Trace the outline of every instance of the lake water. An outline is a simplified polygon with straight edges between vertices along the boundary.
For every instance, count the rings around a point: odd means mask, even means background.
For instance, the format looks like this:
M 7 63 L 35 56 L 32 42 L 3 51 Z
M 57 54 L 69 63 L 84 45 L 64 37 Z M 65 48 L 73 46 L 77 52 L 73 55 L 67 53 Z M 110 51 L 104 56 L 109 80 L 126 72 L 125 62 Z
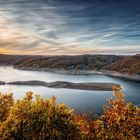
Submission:
M 79 112 L 86 112 L 93 111 L 97 113 L 97 114 L 101 113 L 103 109 L 102 106 L 106 103 L 109 98 L 113 97 L 112 92 L 106 91 L 90 91 L 82 90 L 62 89 L 49 88 L 38 86 L 23 86 L 7 85 L 4 85 L 0 86 L 0 92 L 5 93 L 13 93 L 15 99 L 20 99 L 24 97 L 26 92 L 31 91 L 35 93 L 33 94 L 38 94 L 42 97 L 45 98 L 49 98 L 53 96 L 57 96 L 57 102 L 62 102 Z M 73 75 L 59 74 L 48 72 L 27 71 L 18 70 L 11 67 L 0 67 L 0 81 L 9 82 L 17 81 L 34 80 L 39 80 L 48 82 L 59 81 L 80 82 L 111 82 L 119 84 L 123 87 L 123 92 L 124 90 L 126 100 L 127 102 L 131 102 L 135 104 L 140 106 L 140 83 L 138 83 L 121 79 L 111 77 L 103 75 L 96 74 L 92 75 Z

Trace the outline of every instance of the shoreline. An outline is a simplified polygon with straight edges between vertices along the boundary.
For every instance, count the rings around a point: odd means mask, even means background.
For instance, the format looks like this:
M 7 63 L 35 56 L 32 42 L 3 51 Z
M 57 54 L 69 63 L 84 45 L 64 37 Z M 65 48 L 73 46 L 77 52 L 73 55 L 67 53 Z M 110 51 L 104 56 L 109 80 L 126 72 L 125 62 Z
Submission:
M 140 82 L 140 76 L 138 75 L 130 75 L 125 73 L 121 73 L 114 71 L 106 70 L 102 70 L 99 72 L 101 72 L 105 75 L 118 78 L 122 79 L 136 82 Z
M 29 71 L 35 71 L 50 72 L 59 74 L 63 74 L 76 75 L 84 75 L 82 74 L 89 75 L 95 75 L 93 74 L 105 75 L 109 76 L 123 79 L 136 82 L 140 82 L 140 76 L 138 75 L 131 75 L 124 73 L 120 73 L 115 71 L 105 70 L 97 70 L 99 71 L 95 70 L 71 70 L 59 69 L 43 68 L 39 68 L 27 67 L 29 68 L 25 67 L 14 67 L 15 69 Z
M 102 72 L 94 70 L 81 70 L 73 69 L 67 70 L 63 69 L 59 69 L 45 68 L 39 68 L 27 67 L 29 68 L 25 67 L 12 67 L 15 69 L 29 71 L 38 71 L 47 72 L 51 72 L 61 74 L 77 75 L 88 74 L 86 75 L 98 74 L 102 74 Z

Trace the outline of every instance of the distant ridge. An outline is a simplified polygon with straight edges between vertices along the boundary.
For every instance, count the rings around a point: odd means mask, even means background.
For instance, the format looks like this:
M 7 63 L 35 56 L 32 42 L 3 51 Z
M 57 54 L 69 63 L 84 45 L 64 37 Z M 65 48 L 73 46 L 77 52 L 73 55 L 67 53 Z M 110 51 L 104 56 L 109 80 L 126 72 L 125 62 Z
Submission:
M 37 70 L 46 69 L 71 70 L 103 70 L 103 69 L 107 70 L 116 71 L 122 73 L 132 74 L 136 74 L 140 75 L 140 54 L 137 54 L 133 56 L 108 55 L 103 55 L 99 54 L 93 55 L 88 54 L 82 55 L 66 56 L 68 55 L 56 56 L 51 56 L 31 55 L 6 55 L 0 54 L 0 65 L 5 66 L 14 66 L 15 68 L 27 70 Z
M 32 57 L 19 62 L 20 63 L 16 63 L 15 67 L 18 68 L 38 68 L 39 69 L 43 68 L 58 69 L 71 70 L 69 69 L 86 70 L 98 70 L 107 65 L 112 64 L 112 63 L 117 61 L 121 59 L 123 59 L 123 57 L 114 55 L 79 55 L 77 56 L 55 56 L 37 57 Z
M 115 71 L 122 73 L 135 74 L 136 74 L 140 75 L 140 54 L 137 54 L 137 55 L 124 58 L 124 59 L 117 61 L 111 64 L 104 67 L 104 69 Z

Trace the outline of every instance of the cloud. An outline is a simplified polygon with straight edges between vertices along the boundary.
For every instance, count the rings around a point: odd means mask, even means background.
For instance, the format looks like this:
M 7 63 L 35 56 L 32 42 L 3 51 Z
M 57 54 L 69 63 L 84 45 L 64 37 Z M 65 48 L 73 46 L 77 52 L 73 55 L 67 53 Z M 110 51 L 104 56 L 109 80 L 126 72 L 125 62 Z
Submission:
M 119 0 L 118 1 L 114 0 L 101 0 L 103 1 L 95 0 L 96 1 L 88 0 L 87 1 L 81 0 L 37 0 L 33 1 L 29 0 L 8 0 L 6 1 L 0 1 L 0 52 L 7 53 L 37 54 L 69 54 L 100 53 L 115 53 L 119 54 L 122 53 L 126 54 L 130 53 L 138 53 L 140 49 L 140 8 L 140 2 L 137 0 L 134 3 L 130 0 L 125 1 Z

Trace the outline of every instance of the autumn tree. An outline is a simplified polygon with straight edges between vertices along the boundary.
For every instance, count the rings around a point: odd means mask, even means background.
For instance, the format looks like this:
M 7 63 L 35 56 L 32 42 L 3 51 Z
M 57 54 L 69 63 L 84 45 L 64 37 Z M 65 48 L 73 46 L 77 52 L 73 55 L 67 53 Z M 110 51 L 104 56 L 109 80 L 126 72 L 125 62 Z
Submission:
M 130 103 L 126 103 L 124 97 L 124 95 L 119 87 L 115 87 L 113 88 L 114 92 L 114 96 L 117 98 L 113 99 L 109 99 L 109 104 L 108 104 L 104 107 L 104 111 L 103 115 L 100 116 L 95 119 L 96 120 L 89 121 L 89 128 L 88 132 L 87 139 L 92 139 L 99 140 L 97 139 L 106 140 L 136 140 L 140 139 L 140 108 L 137 106 L 135 106 Z
M 119 87 L 113 87 L 115 98 L 109 100 L 108 104 L 104 108 L 103 115 L 94 117 L 94 119 L 91 119 L 84 114 L 80 115 L 75 114 L 73 110 L 67 107 L 63 104 L 57 104 L 55 97 L 47 100 L 43 99 L 39 96 L 35 96 L 34 100 L 31 92 L 27 93 L 26 97 L 24 99 L 20 100 L 14 102 L 11 94 L 0 94 L 0 113 L 1 117 L 0 126 L 0 140 L 63 140 L 61 139 L 68 140 L 136 140 L 140 139 L 140 107 L 132 105 L 131 103 L 126 103 L 125 100 L 124 95 Z
M 41 96 L 36 96 L 35 100 L 32 99 L 32 93 L 27 93 L 26 97 L 22 100 L 18 100 L 15 104 L 13 108 L 11 108 L 10 113 L 7 119 L 3 124 L 0 129 L 0 136 L 2 140 L 42 140 L 51 139 L 49 140 L 58 139 L 70 139 L 80 137 L 80 134 L 78 129 L 74 123 L 73 122 L 73 110 L 68 108 L 63 104 L 56 104 L 55 97 L 51 98 L 52 99 L 46 100 L 39 97 Z
M 12 94 L 1 94 L 0 92 L 0 122 L 2 122 L 6 120 L 9 115 L 9 112 L 14 103 L 13 97 Z

